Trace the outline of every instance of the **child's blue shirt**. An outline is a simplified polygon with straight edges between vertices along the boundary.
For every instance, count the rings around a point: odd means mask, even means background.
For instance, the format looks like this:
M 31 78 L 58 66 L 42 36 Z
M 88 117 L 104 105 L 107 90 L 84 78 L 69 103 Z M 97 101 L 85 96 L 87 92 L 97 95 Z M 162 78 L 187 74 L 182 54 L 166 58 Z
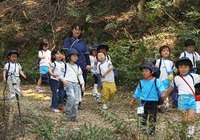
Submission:
M 158 79 L 152 78 L 154 79 L 148 80 L 144 79 L 140 80 L 139 84 L 138 84 L 134 93 L 133 92 L 133 97 L 137 99 L 149 101 L 158 101 L 159 98 L 159 94 L 161 94 L 166 91 L 163 84 L 160 79 Z M 155 85 L 155 81 L 156 79 L 156 84 Z

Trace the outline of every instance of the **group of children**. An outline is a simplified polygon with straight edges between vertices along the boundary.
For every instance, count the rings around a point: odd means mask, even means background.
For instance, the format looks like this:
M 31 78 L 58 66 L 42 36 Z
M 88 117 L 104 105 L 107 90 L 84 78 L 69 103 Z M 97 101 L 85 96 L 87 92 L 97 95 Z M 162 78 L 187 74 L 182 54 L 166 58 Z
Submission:
M 140 114 L 142 108 L 142 125 L 147 126 L 147 120 L 149 117 L 150 130 L 148 131 L 150 135 L 155 135 L 155 128 L 158 104 L 159 96 L 165 100 L 164 104 L 169 107 L 168 96 L 176 86 L 179 92 L 178 103 L 178 108 L 185 113 L 183 113 L 183 120 L 188 126 L 188 131 L 187 136 L 191 138 L 194 134 L 194 125 L 196 105 L 194 93 L 195 93 L 194 85 L 200 82 L 200 76 L 196 74 L 196 62 L 200 60 L 199 54 L 195 50 L 195 42 L 191 38 L 185 41 L 186 50 L 181 54 L 179 60 L 174 63 L 169 59 L 170 55 L 170 47 L 166 46 L 160 47 L 159 51 L 161 58 L 156 61 L 155 65 L 149 61 L 145 62 L 141 67 L 141 72 L 144 78 L 139 83 L 137 86 L 130 104 L 133 105 L 136 99 L 140 99 L 141 103 L 139 109 Z M 60 107 L 65 106 L 64 110 L 66 117 L 73 121 L 77 121 L 78 107 L 79 103 L 81 100 L 81 94 L 85 89 L 85 81 L 84 81 L 81 68 L 76 64 L 79 54 L 75 48 L 71 48 L 67 51 L 56 48 L 51 51 L 48 48 L 48 44 L 47 40 L 42 40 L 39 47 L 40 50 L 38 54 L 40 61 L 40 65 L 39 70 L 41 75 L 37 83 L 36 90 L 38 92 L 42 92 L 41 86 L 42 82 L 42 75 L 48 73 L 50 74 L 50 85 L 52 93 L 52 97 L 51 108 L 53 112 L 60 112 Z M 97 101 L 103 103 L 102 109 L 107 109 L 110 107 L 115 95 L 116 89 L 113 67 L 110 57 L 107 53 L 109 47 L 104 44 L 96 44 L 92 47 L 90 56 L 91 66 L 90 70 L 94 78 L 94 88 L 92 92 L 92 95 L 97 97 Z M 7 82 L 10 91 L 7 98 L 12 102 L 15 98 L 15 93 L 20 93 L 20 82 L 19 75 L 26 78 L 25 74 L 23 73 L 21 65 L 16 61 L 20 54 L 15 50 L 10 50 L 6 57 L 10 60 L 5 65 L 3 73 L 3 79 L 5 84 Z M 160 70 L 160 74 L 159 78 L 155 78 L 156 68 Z M 178 74 L 173 79 L 173 73 Z
M 170 49 L 168 46 L 164 46 L 160 47 L 159 51 L 161 58 L 156 61 L 155 65 L 149 61 L 144 63 L 141 67 L 141 72 L 144 78 L 140 81 L 136 88 L 135 92 L 133 93 L 133 97 L 130 102 L 130 105 L 133 105 L 136 99 L 140 99 L 141 103 L 138 109 L 139 115 L 142 115 L 142 119 L 141 123 L 142 127 L 146 131 L 151 135 L 154 136 L 155 134 L 156 117 L 157 115 L 159 97 L 161 97 L 165 100 L 164 105 L 169 106 L 168 97 L 171 92 L 176 88 L 178 89 L 178 109 L 182 111 L 183 113 L 182 119 L 183 123 L 182 123 L 187 132 L 187 137 L 190 138 L 194 135 L 195 130 L 194 126 L 196 105 L 195 94 L 195 89 L 194 87 L 196 83 L 200 83 L 200 77 L 197 73 L 196 66 L 196 62 L 200 60 L 199 54 L 195 50 L 195 41 L 191 39 L 187 39 L 184 43 L 186 50 L 180 56 L 179 60 L 175 61 L 175 66 L 169 58 L 170 54 Z M 154 74 L 157 72 L 157 68 L 160 70 L 160 74 L 159 78 L 155 78 Z M 149 117 L 149 130 L 146 129 L 147 123 Z M 176 75 L 173 79 L 173 73 L 176 73 Z
M 46 74 L 50 75 L 49 83 L 51 90 L 52 94 L 51 103 L 50 107 L 53 112 L 59 112 L 63 111 L 67 118 L 68 118 L 72 121 L 77 121 L 78 107 L 82 99 L 81 94 L 85 89 L 85 83 L 80 66 L 76 64 L 77 59 L 78 61 L 79 54 L 77 50 L 73 48 L 67 50 L 56 48 L 51 51 L 49 49 L 48 42 L 46 39 L 42 39 L 39 46 L 38 59 L 39 57 L 39 68 L 40 76 L 36 86 L 36 93 L 45 92 L 41 89 L 42 81 L 42 76 Z M 112 63 L 110 61 L 106 60 L 107 56 L 106 52 L 108 49 L 108 45 L 99 44 L 96 49 L 95 48 L 96 53 L 91 60 L 94 63 L 91 67 L 91 71 L 96 79 L 96 82 L 94 88 L 93 93 L 99 97 L 101 97 L 100 91 L 102 93 L 103 109 L 108 109 L 115 95 L 116 87 L 114 80 L 114 76 Z M 8 83 L 10 91 L 7 98 L 11 101 L 15 101 L 15 93 L 13 89 L 16 89 L 17 93 L 20 94 L 20 83 L 19 74 L 26 78 L 19 63 L 17 63 L 17 58 L 19 57 L 19 53 L 15 50 L 11 50 L 7 56 L 10 62 L 6 63 L 4 68 L 3 75 L 4 83 Z M 98 102 L 101 102 L 100 98 Z

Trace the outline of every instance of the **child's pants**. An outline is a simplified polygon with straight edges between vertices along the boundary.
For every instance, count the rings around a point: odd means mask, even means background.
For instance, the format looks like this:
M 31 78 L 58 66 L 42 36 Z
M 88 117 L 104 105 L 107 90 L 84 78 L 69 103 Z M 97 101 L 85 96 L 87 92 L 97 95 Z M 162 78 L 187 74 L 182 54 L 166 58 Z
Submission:
M 13 81 L 11 77 L 12 76 L 8 76 L 7 82 L 9 89 L 8 99 L 11 99 L 15 97 L 15 93 L 20 94 L 20 79 L 21 78 L 14 76 L 15 80 L 15 84 L 13 86 Z
M 78 112 L 78 106 L 80 99 L 81 94 L 80 89 L 80 85 L 77 83 L 72 82 L 68 82 L 68 84 L 66 88 L 65 89 L 67 97 L 66 103 L 66 107 L 65 109 L 67 116 L 65 116 L 69 118 L 77 116 Z
M 148 117 L 149 119 L 149 131 L 147 132 L 151 133 L 155 133 L 156 118 L 157 116 L 157 106 L 158 102 L 156 101 L 146 101 L 146 102 L 144 106 L 144 114 L 142 122 L 142 125 L 145 126 L 148 124 L 147 121 Z M 144 103 L 144 101 L 141 102 Z
M 59 98 L 58 87 L 58 81 L 54 79 L 50 79 L 49 83 L 50 81 L 50 85 L 52 93 L 51 108 L 54 109 L 58 109 L 58 102 Z
M 102 100 L 103 104 L 105 104 L 109 101 L 113 101 L 113 100 L 115 96 L 116 91 L 116 87 L 115 82 L 102 82 Z

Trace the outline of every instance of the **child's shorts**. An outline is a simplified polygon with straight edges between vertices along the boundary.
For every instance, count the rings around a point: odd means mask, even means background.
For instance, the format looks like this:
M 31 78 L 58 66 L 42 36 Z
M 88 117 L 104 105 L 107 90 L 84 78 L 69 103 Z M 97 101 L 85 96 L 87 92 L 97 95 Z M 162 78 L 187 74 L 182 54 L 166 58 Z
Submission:
M 102 85 L 102 79 L 101 74 L 98 74 L 98 87 L 101 87 Z
M 40 66 L 40 74 L 45 74 L 49 72 L 49 67 L 47 66 Z
M 166 79 L 162 81 L 163 84 L 165 89 L 169 88 L 171 84 L 170 83 L 169 79 Z
M 178 100 L 178 108 L 181 110 L 187 110 L 191 109 L 196 110 L 196 100 L 194 96 L 195 95 L 187 94 L 181 94 L 183 95 L 179 95 Z

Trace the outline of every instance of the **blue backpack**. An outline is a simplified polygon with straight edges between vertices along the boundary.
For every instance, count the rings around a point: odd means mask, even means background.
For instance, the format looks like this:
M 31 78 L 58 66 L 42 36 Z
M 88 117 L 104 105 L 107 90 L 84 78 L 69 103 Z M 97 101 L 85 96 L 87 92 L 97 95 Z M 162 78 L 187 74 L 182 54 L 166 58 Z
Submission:
M 178 93 L 178 89 L 175 83 L 175 80 L 174 82 L 174 92 L 172 96 L 172 104 L 174 107 L 178 107 L 178 97 L 179 97 Z M 194 79 L 192 75 L 190 74 L 189 74 L 191 77 L 193 81 L 194 84 Z

